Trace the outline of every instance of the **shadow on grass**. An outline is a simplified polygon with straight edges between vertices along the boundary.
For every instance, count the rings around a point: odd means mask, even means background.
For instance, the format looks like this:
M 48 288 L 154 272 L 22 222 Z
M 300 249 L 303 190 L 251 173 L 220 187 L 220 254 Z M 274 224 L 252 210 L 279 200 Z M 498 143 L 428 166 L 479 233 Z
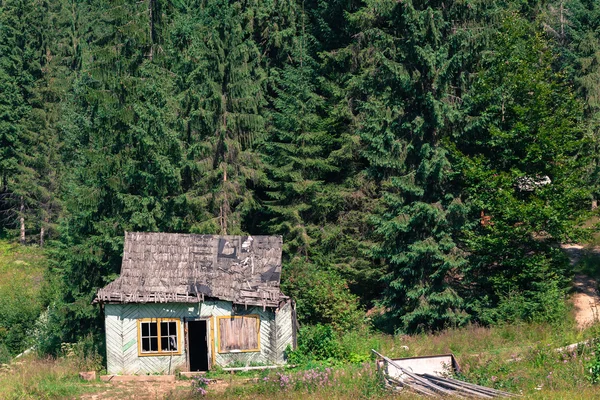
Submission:
M 583 274 L 593 278 L 598 281 L 600 280 L 600 251 L 596 250 L 584 250 L 584 253 L 579 260 L 575 267 L 575 274 Z

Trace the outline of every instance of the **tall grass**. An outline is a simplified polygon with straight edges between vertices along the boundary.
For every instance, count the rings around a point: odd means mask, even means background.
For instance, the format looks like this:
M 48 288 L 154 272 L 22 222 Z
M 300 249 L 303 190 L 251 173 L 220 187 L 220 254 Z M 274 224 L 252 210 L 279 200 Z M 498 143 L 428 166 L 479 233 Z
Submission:
M 530 323 L 521 323 L 501 325 L 489 328 L 473 325 L 462 328 L 450 329 L 436 334 L 404 335 L 390 335 L 360 331 L 345 334 L 340 339 L 341 345 L 347 352 L 361 355 L 367 355 L 374 349 L 390 357 L 407 357 L 431 354 L 439 354 L 452 353 L 460 357 L 484 353 L 510 358 L 511 354 L 534 347 L 541 343 L 559 347 L 585 340 L 600 335 L 600 328 L 594 327 L 582 331 L 577 328 L 573 318 L 569 316 L 563 323 L 554 325 Z
M 0 399 L 7 400 L 18 400 L 60 399 L 73 398 L 79 394 L 96 390 L 89 382 L 82 381 L 77 374 L 81 371 L 88 370 L 90 366 L 87 360 L 74 357 L 52 358 L 38 358 L 34 356 L 30 356 L 5 366 L 0 371 Z
M 596 325 L 582 331 L 578 330 L 573 320 L 569 319 L 560 324 L 513 324 L 488 328 L 476 326 L 448 330 L 442 333 L 411 336 L 394 336 L 364 331 L 349 332 L 338 339 L 345 354 L 357 355 L 356 359 L 364 358 L 373 348 L 390 357 L 406 357 L 445 353 L 453 353 L 457 358 L 461 368 L 459 378 L 477 384 L 522 394 L 527 398 L 554 399 L 582 399 L 599 397 L 600 388 L 590 382 L 589 367 L 594 360 L 594 339 L 600 337 L 600 326 Z M 255 383 L 233 384 L 222 393 L 212 394 L 211 398 L 266 399 L 270 398 L 293 399 L 313 398 L 318 399 L 330 399 L 391 398 L 395 396 L 383 388 L 373 362 L 335 366 L 330 370 L 331 375 L 323 384 L 303 385 L 301 379 L 305 371 L 301 369 L 293 372 L 270 372 L 266 375 L 257 377 Z M 590 339 L 590 345 L 582 345 L 570 351 L 557 351 L 558 348 Z M 419 398 L 416 394 L 404 393 L 399 398 Z M 208 390 L 211 394 L 210 384 Z
M 377 373 L 369 351 L 373 348 L 390 357 L 407 357 L 453 352 L 461 367 L 459 378 L 471 382 L 516 393 L 522 393 L 525 398 L 550 399 L 583 399 L 599 397 L 600 387 L 591 382 L 589 368 L 595 362 L 600 366 L 600 353 L 595 354 L 600 333 L 600 324 L 579 331 L 570 319 L 559 325 L 537 324 L 514 324 L 487 328 L 476 326 L 448 330 L 442 333 L 411 336 L 395 336 L 365 331 L 348 332 L 339 338 L 339 345 L 348 357 L 345 362 L 309 362 L 295 369 L 269 370 L 245 373 L 242 379 L 227 379 L 218 385 L 208 384 L 206 397 L 199 391 L 194 392 L 186 385 L 175 390 L 167 397 L 174 400 L 203 398 L 220 399 L 323 399 L 412 399 L 420 397 L 409 392 L 403 392 L 399 395 L 389 392 L 382 385 L 383 381 Z M 55 359 L 40 359 L 32 356 L 11 365 L 11 371 L 0 371 L 0 399 L 53 399 L 76 398 L 82 393 L 106 391 L 100 382 L 87 383 L 78 379 L 78 371 L 98 368 L 98 359 L 81 357 L 76 351 L 74 356 Z M 581 345 L 568 351 L 556 351 L 560 347 L 589 339 L 590 345 Z M 352 364 L 351 360 L 362 360 Z
M 0 363 L 6 362 L 33 344 L 30 332 L 33 323 L 39 316 L 43 308 L 41 290 L 43 284 L 45 265 L 45 258 L 42 250 L 36 247 L 29 247 L 11 243 L 5 240 L 0 240 Z
M 335 368 L 326 367 L 273 372 L 269 372 L 256 378 L 249 383 L 242 383 L 238 382 L 230 385 L 222 392 L 216 393 L 208 387 L 209 398 L 220 399 L 324 399 L 385 399 L 398 398 L 384 388 L 382 379 L 376 372 L 371 362 L 357 365 L 347 365 Z

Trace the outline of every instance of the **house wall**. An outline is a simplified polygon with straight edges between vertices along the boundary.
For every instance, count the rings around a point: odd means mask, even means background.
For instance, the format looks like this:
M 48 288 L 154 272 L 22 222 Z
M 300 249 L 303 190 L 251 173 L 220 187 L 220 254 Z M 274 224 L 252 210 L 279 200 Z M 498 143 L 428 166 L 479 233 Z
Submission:
M 184 337 L 181 338 L 182 354 L 171 356 L 138 356 L 138 330 L 137 320 L 141 318 L 176 318 L 180 320 L 182 337 L 184 335 L 184 318 L 208 318 L 210 326 L 209 340 L 212 354 L 212 364 L 223 367 L 237 365 L 247 365 L 251 363 L 272 364 L 284 363 L 284 352 L 286 347 L 293 344 L 294 338 L 292 316 L 293 311 L 290 302 L 276 312 L 270 309 L 263 311 L 262 307 L 250 307 L 246 310 L 243 306 L 235 306 L 235 312 L 232 311 L 232 303 L 224 301 L 207 301 L 199 304 L 187 303 L 109 304 L 105 304 L 105 320 L 107 359 L 107 373 L 112 374 L 135 374 L 158 373 L 172 374 L 177 370 L 187 371 L 185 344 Z M 218 316 L 245 315 L 248 314 L 258 314 L 260 318 L 260 352 L 225 353 L 218 353 L 218 332 L 216 324 Z

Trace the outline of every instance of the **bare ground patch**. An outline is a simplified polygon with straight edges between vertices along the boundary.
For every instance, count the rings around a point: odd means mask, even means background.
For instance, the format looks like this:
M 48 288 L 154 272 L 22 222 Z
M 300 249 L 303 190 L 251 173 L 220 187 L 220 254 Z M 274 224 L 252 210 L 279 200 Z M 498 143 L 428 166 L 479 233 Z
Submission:
M 575 311 L 575 317 L 578 327 L 582 329 L 598 321 L 599 321 L 598 308 L 600 304 L 600 296 L 598 292 L 598 283 L 596 279 L 585 273 L 579 273 L 575 275 L 573 283 L 574 293 L 571 299 L 573 303 Z M 572 265 L 576 265 L 585 257 L 591 255 L 600 256 L 600 248 L 596 247 L 588 249 L 579 244 L 566 244 L 561 246 L 570 258 Z

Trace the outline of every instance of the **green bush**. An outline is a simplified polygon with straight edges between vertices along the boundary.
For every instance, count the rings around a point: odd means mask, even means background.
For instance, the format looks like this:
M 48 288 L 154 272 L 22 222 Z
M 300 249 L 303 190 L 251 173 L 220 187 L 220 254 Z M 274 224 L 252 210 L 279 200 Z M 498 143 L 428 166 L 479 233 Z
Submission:
M 568 314 L 568 308 L 565 298 L 565 290 L 560 288 L 558 282 L 554 280 L 549 280 L 546 282 L 535 282 L 531 284 L 531 290 L 521 291 L 511 291 L 506 296 L 501 296 L 497 306 L 482 303 L 478 311 L 480 321 L 485 324 L 525 322 L 550 323 L 559 323 L 565 320 Z
M 297 349 L 288 353 L 288 362 L 292 364 L 306 364 L 312 361 L 326 362 L 331 364 L 345 360 L 347 355 L 345 354 L 337 336 L 330 325 L 324 325 L 318 324 L 314 326 L 305 326 L 300 329 L 298 333 L 298 345 Z
M 9 362 L 11 360 L 11 356 L 10 352 L 8 348 L 5 344 L 1 343 L 0 344 L 0 364 L 4 364 Z
M 331 324 L 334 330 L 341 332 L 352 330 L 365 324 L 364 312 L 360 309 L 358 297 L 351 293 L 345 280 L 336 272 L 300 259 L 295 259 L 284 267 L 284 274 L 282 278 L 282 290 L 296 301 L 299 322 L 309 324 Z
M 597 343 L 593 358 L 591 360 L 587 365 L 589 373 L 589 379 L 591 383 L 595 384 L 600 383 L 600 343 Z

